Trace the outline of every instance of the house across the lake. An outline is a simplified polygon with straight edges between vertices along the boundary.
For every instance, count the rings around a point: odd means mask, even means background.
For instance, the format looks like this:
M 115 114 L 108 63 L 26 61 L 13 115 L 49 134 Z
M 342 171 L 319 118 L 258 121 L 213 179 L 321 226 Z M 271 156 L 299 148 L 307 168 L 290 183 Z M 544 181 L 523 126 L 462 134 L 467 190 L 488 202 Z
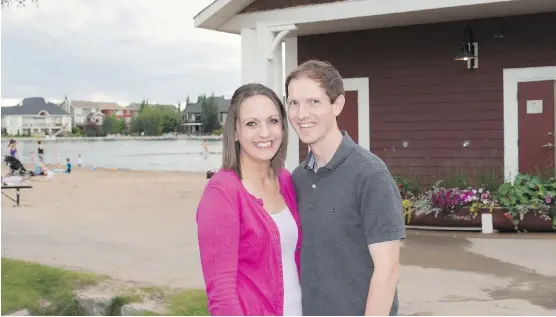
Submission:
M 517 173 L 554 167 L 555 149 L 556 20 L 556 0 L 440 0 L 398 1 L 360 0 L 349 1 L 327 0 L 216 0 L 193 18 L 196 27 L 241 35 L 242 83 L 259 82 L 268 85 L 282 96 L 284 92 L 282 71 L 287 73 L 308 59 L 326 60 L 336 66 L 345 80 L 346 106 L 339 117 L 340 128 L 346 130 L 361 145 L 382 157 L 396 176 L 418 176 L 429 181 L 454 170 L 464 173 L 486 173 L 494 171 L 508 179 Z M 287 167 L 292 170 L 307 155 L 307 147 L 300 144 L 292 128 L 288 148 Z M 283 57 L 282 44 L 286 49 Z
M 185 110 L 183 112 L 183 117 L 182 122 L 185 129 L 185 133 L 190 134 L 197 134 L 201 133 L 202 129 L 201 116 L 202 109 L 200 99 L 195 103 L 190 103 L 186 104 Z M 213 100 L 216 104 L 218 108 L 218 119 L 221 125 L 223 125 L 225 121 L 227 115 L 231 100 L 227 99 L 223 96 L 214 96 L 209 98 L 213 98 Z
M 1 112 L 2 131 L 12 135 L 57 135 L 64 132 L 71 133 L 72 123 L 72 118 L 71 114 L 63 110 L 56 104 L 47 101 L 41 97 L 23 98 L 20 104 L 9 107 L 2 107 Z
M 74 117 L 75 125 L 81 125 L 85 124 L 87 116 L 91 116 L 97 124 L 102 124 L 103 118 L 112 115 L 118 119 L 122 119 L 129 123 L 132 117 L 138 114 L 139 110 L 133 108 L 123 107 L 114 102 L 81 101 L 81 100 L 67 100 L 62 103 L 61 107 L 70 111 Z

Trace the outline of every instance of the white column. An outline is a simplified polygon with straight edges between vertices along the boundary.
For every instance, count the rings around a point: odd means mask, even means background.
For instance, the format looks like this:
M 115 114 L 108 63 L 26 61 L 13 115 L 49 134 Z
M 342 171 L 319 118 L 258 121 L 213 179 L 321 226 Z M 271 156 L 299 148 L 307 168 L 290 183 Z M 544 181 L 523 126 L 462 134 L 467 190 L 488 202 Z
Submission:
M 278 47 L 274 50 L 273 55 L 271 63 L 272 63 L 272 74 L 273 78 L 272 83 L 272 87 L 271 87 L 281 100 L 283 100 L 284 93 L 283 84 L 284 81 L 283 76 L 283 68 L 282 47 L 281 41 Z
M 272 44 L 274 37 L 272 32 L 266 24 L 261 23 L 257 23 L 257 27 L 256 31 L 257 41 L 256 50 L 257 48 L 256 59 L 256 70 L 257 74 L 256 79 L 257 82 L 269 87 L 272 88 L 272 79 L 273 81 L 271 60 L 268 55 L 273 53 L 272 48 Z
M 286 162 L 286 168 L 291 171 L 296 168 L 299 164 L 299 140 L 298 136 L 296 132 L 290 124 L 289 127 L 288 144 L 288 148 Z M 285 72 L 286 76 L 298 66 L 298 58 L 297 37 L 289 37 L 285 39 Z M 285 96 L 285 90 L 284 93 Z
M 257 32 L 255 29 L 245 28 L 241 30 L 241 67 L 241 83 L 244 84 L 256 81 L 256 68 L 257 46 Z

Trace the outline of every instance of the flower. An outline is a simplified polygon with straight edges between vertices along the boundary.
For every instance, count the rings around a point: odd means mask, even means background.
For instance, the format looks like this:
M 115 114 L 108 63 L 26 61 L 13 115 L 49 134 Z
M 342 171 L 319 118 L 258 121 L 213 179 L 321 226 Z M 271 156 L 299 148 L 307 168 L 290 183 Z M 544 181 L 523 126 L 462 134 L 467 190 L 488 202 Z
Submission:
M 545 202 L 548 204 L 550 204 L 552 200 L 550 196 L 546 196 L 545 198 Z

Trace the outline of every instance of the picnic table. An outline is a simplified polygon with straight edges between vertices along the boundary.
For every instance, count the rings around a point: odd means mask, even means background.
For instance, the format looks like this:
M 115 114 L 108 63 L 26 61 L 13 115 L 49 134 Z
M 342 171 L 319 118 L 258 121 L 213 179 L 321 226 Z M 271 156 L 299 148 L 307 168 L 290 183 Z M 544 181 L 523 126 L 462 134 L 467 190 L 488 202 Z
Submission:
M 27 189 L 34 188 L 30 185 L 23 184 L 17 185 L 11 185 L 2 183 L 2 194 L 10 199 L 15 202 L 16 202 L 16 206 L 20 206 L 20 189 Z M 4 194 L 4 189 L 15 189 L 16 191 L 16 200 L 5 193 Z

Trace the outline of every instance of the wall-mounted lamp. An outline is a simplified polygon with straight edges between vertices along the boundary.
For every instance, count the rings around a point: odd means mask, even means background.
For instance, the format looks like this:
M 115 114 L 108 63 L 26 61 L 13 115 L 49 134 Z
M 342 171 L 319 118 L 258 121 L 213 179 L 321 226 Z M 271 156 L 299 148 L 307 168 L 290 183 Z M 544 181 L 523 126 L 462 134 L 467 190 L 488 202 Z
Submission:
M 472 70 L 478 68 L 478 42 L 475 42 L 473 38 L 473 32 L 470 26 L 468 25 L 465 27 L 463 41 L 460 47 L 460 51 L 454 60 L 459 60 L 467 62 L 467 68 Z

